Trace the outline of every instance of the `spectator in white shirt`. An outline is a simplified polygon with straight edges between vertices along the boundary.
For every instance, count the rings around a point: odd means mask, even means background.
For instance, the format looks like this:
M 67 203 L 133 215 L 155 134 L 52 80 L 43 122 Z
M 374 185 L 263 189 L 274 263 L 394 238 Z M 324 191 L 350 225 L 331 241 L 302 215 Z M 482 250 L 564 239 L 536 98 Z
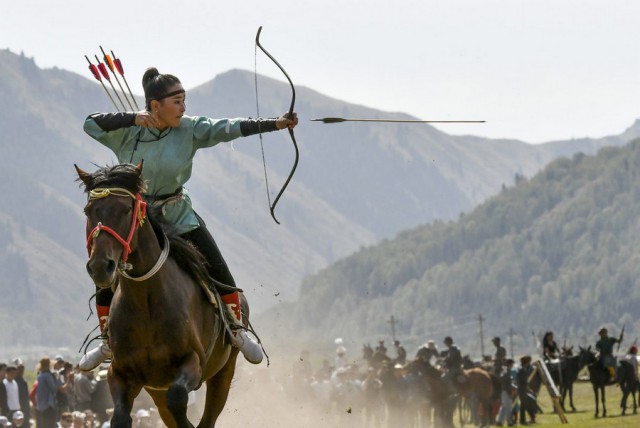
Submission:
M 6 370 L 6 375 L 3 383 L 5 387 L 7 396 L 7 405 L 9 412 L 7 415 L 7 419 L 11 420 L 14 413 L 21 410 L 20 403 L 18 385 L 15 379 L 17 375 L 17 367 L 13 366 L 8 366 Z

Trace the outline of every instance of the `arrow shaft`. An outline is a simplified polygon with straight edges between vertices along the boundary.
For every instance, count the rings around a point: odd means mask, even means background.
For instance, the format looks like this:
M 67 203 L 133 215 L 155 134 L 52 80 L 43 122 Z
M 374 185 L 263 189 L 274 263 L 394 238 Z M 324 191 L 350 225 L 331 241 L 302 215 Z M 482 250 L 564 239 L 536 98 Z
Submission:
M 485 123 L 485 120 L 410 120 L 388 119 L 375 119 L 353 118 L 321 118 L 319 119 L 311 119 L 311 121 L 320 121 L 327 124 L 330 123 L 353 122 L 372 122 L 395 123 Z

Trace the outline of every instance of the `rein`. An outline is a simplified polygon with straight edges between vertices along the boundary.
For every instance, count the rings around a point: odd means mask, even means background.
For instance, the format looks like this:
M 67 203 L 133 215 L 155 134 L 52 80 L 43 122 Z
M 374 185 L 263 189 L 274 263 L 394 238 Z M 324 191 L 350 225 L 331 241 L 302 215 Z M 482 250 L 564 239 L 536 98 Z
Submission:
M 110 227 L 104 225 L 100 222 L 87 234 L 87 249 L 90 255 L 94 239 L 96 239 L 102 231 L 106 232 L 113 236 L 123 247 L 123 252 L 119 266 L 120 271 L 124 276 L 124 271 L 132 269 L 132 265 L 126 263 L 131 251 L 131 242 L 137 228 L 143 226 L 146 218 L 146 210 L 147 204 L 139 193 L 134 194 L 126 189 L 120 188 L 97 188 L 89 191 L 89 200 L 101 199 L 109 196 L 130 197 L 134 202 L 134 211 L 128 236 L 126 240 Z M 165 247 L 158 261 L 150 272 L 156 273 L 160 268 L 166 259 L 169 249 L 168 241 L 165 235 Z M 148 279 L 147 274 L 140 278 Z M 127 279 L 135 279 L 126 275 Z

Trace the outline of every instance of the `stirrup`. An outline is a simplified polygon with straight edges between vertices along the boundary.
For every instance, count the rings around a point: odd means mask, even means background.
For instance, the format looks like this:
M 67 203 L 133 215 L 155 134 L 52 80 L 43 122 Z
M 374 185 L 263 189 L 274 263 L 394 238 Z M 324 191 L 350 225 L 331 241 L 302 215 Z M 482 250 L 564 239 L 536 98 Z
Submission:
M 232 332 L 232 345 L 240 350 L 247 361 L 253 364 L 258 364 L 262 362 L 263 358 L 263 354 L 261 346 L 251 337 L 246 332 L 243 327 Z
M 112 353 L 110 348 L 107 342 L 103 340 L 103 343 L 99 346 L 86 353 L 81 359 L 78 365 L 80 369 L 85 371 L 89 371 L 94 369 L 104 362 L 112 357 Z

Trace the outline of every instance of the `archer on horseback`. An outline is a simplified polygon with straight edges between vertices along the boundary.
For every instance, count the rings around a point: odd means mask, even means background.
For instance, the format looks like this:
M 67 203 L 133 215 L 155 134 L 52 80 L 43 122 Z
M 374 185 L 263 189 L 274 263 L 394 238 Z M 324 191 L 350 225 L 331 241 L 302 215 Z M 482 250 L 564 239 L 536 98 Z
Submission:
M 560 349 L 554 339 L 554 333 L 551 331 L 547 331 L 544 336 L 542 342 L 542 353 L 543 361 L 547 364 L 551 362 L 556 362 L 561 357 L 561 353 Z
M 146 102 L 146 110 L 137 112 L 111 113 L 94 113 L 85 120 L 84 129 L 90 136 L 113 151 L 121 163 L 138 163 L 144 160 L 144 176 L 148 186 L 146 197 L 149 202 L 160 206 L 165 220 L 176 227 L 181 236 L 195 245 L 208 262 L 207 270 L 223 300 L 238 326 L 242 326 L 239 290 L 218 247 L 203 221 L 193 209 L 189 194 L 183 186 L 191 176 L 194 155 L 197 150 L 239 138 L 265 132 L 294 128 L 298 122 L 296 113 L 286 114 L 276 119 L 215 119 L 185 115 L 185 90 L 177 77 L 169 74 L 160 74 L 156 68 L 148 68 L 144 74 L 142 81 Z M 85 354 L 80 362 L 80 369 L 91 370 L 112 356 L 104 331 L 108 318 L 113 291 L 109 289 L 99 289 L 96 294 L 96 309 L 104 339 L 101 345 Z M 262 361 L 263 355 L 260 345 L 245 333 L 243 328 L 234 329 L 233 343 L 251 363 L 257 364 Z
M 609 371 L 611 381 L 614 381 L 616 377 L 616 371 L 617 361 L 613 354 L 613 348 L 615 343 L 621 343 L 623 338 L 622 332 L 619 338 L 609 337 L 607 329 L 603 327 L 599 330 L 600 340 L 597 341 L 595 346 L 599 353 L 599 360 L 602 367 Z

